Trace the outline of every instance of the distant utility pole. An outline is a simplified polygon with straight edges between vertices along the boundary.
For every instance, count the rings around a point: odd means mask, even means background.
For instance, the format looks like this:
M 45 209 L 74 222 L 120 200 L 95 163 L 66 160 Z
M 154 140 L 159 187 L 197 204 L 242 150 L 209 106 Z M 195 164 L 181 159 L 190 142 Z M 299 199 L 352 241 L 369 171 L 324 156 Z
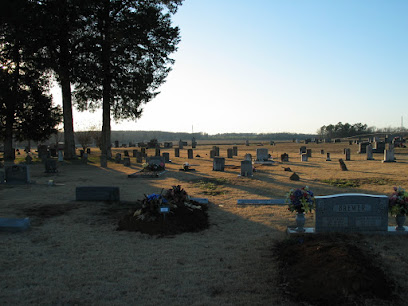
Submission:
M 193 130 L 193 124 L 192 127 L 192 135 L 194 133 Z
M 403 124 L 403 116 L 401 116 L 401 130 L 403 130 L 404 129 Z

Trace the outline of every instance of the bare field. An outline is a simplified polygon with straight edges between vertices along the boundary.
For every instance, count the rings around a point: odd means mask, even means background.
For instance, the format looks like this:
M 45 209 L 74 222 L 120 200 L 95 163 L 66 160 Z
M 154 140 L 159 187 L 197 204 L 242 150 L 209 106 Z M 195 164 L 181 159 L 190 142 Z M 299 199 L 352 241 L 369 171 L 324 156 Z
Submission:
M 346 143 L 326 144 L 307 144 L 313 153 L 308 162 L 300 162 L 299 148 L 302 144 L 287 142 L 278 143 L 274 146 L 242 145 L 245 141 L 238 141 L 238 157 L 227 159 L 225 172 L 212 172 L 212 160 L 209 156 L 212 144 L 199 145 L 194 151 L 194 159 L 187 159 L 187 149 L 180 150 L 180 158 L 174 158 L 174 149 L 162 149 L 161 152 L 169 152 L 172 162 L 166 165 L 168 172 L 156 179 L 127 178 L 127 175 L 140 170 L 141 166 L 131 157 L 132 167 L 127 167 L 110 161 L 107 169 L 100 168 L 98 153 L 92 152 L 88 166 L 77 162 L 67 162 L 60 166 L 57 174 L 45 174 L 43 165 L 38 163 L 31 166 L 31 177 L 35 184 L 20 186 L 0 185 L 0 217 L 31 217 L 32 229 L 22 233 L 0 233 L 1 246 L 0 251 L 0 304 L 6 305 L 46 304 L 91 305 L 293 305 L 278 289 L 277 266 L 271 251 L 276 241 L 284 240 L 286 227 L 293 224 L 295 216 L 282 206 L 237 206 L 237 199 L 283 198 L 288 189 L 307 186 L 317 195 L 353 192 L 357 193 L 390 194 L 393 186 L 408 187 L 408 149 L 396 148 L 396 163 L 382 163 L 383 154 L 374 154 L 374 160 L 367 161 L 365 154 L 357 154 L 358 146 Z M 181 185 L 191 196 L 209 198 L 210 229 L 197 233 L 189 233 L 163 238 L 132 232 L 119 232 L 115 230 L 119 216 L 127 212 L 134 201 L 148 194 L 169 188 L 173 185 Z M 384 263 L 384 267 L 400 287 L 398 293 L 402 302 L 407 299 L 408 267 L 408 237 L 366 236 L 363 240 Z M 122 204 L 112 204 L 101 202 L 75 202 L 75 187 L 92 185 L 120 187 Z M 288 153 L 290 162 L 284 163 L 277 162 L 273 166 L 257 165 L 252 178 L 239 177 L 239 165 L 245 154 L 250 153 L 255 157 L 257 148 L 267 148 L 276 162 L 283 153 Z M 345 161 L 349 171 L 341 172 L 338 159 L 343 157 L 343 148 L 351 148 L 351 161 Z M 322 180 L 337 180 L 353 183 L 356 187 L 336 187 Z M 283 167 L 289 167 L 300 176 L 300 181 L 289 181 L 290 172 L 284 171 Z M 197 172 L 178 172 L 184 162 L 189 162 Z M 233 145 L 220 145 L 220 155 L 226 157 L 226 150 Z M 313 213 L 307 216 L 306 226 L 314 226 Z M 332 162 L 326 162 L 326 154 L 320 154 L 321 149 L 331 153 Z M 131 156 L 132 148 L 113 149 L 113 155 L 128 149 Z M 54 180 L 57 186 L 47 187 L 48 180 Z M 389 224 L 394 226 L 395 222 L 390 216 Z M 154 150 L 148 150 L 149 155 L 154 155 Z M 385 301 L 377 305 L 388 305 Z

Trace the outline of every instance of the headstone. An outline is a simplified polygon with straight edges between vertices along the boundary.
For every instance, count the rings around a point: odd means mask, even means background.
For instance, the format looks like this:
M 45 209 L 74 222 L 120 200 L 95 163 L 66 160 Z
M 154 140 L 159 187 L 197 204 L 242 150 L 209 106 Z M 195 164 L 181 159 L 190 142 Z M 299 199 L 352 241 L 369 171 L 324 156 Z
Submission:
M 124 155 L 125 157 L 129 157 L 129 153 L 128 150 L 124 150 Z
M 91 148 L 87 148 L 86 152 L 88 155 L 91 154 Z
M 304 162 L 308 161 L 308 156 L 305 152 L 305 154 L 302 154 L 301 157 L 301 161 Z
M 327 156 L 326 161 L 331 161 L 330 154 L 331 153 L 327 152 Z
M 134 150 L 132 151 L 133 157 L 136 157 L 138 152 L 138 150 Z
M 173 143 L 171 142 L 164 142 L 164 148 L 172 148 L 173 147 Z
M 249 146 L 249 140 L 246 140 L 245 143 L 246 146 Z
M 233 149 L 233 156 L 238 156 L 238 147 L 237 146 L 233 146 L 232 151 Z
M 57 160 L 53 159 L 46 159 L 44 165 L 45 163 L 45 172 L 48 173 L 54 173 L 58 172 L 57 167 Z
M 233 158 L 233 152 L 232 148 L 228 148 L 227 151 L 227 158 Z
M 193 159 L 193 149 L 188 149 L 188 159 Z
M 306 151 L 307 157 L 312 157 L 312 149 L 307 149 Z
M 46 160 L 44 159 L 48 158 L 48 149 L 46 145 L 39 145 L 38 148 L 38 157 L 42 160 Z
M 130 157 L 124 157 L 123 162 L 124 166 L 128 167 L 132 166 L 131 165 Z
M 173 149 L 175 150 L 175 157 L 180 157 L 180 149 L 178 148 Z
M 183 149 L 183 142 L 180 138 L 179 145 L 179 149 Z
M 11 166 L 6 165 L 5 168 L 5 180 L 7 184 L 26 184 L 30 182 L 30 175 L 29 166 L 20 164 L 18 165 L 9 165 Z
M 136 155 L 136 162 L 138 163 L 142 163 L 143 161 L 143 157 L 141 152 L 137 152 Z
M 252 176 L 253 174 L 252 162 L 248 160 L 243 160 L 245 161 L 241 161 L 241 176 Z
M 245 153 L 244 160 L 246 160 L 252 161 L 252 155 L 248 153 L 246 155 Z
M 88 162 L 88 154 L 86 153 L 84 153 L 81 159 L 82 163 L 87 164 Z
M 51 158 L 52 157 L 57 157 L 57 149 L 55 148 L 50 148 L 49 150 Z
M 224 171 L 225 165 L 225 158 L 221 157 L 214 157 L 213 164 L 213 171 Z
M 32 161 L 33 157 L 32 159 L 31 154 L 27 154 L 27 156 L 25 158 L 26 164 L 32 164 Z
M 215 156 L 220 156 L 220 152 L 219 154 L 220 151 L 220 148 L 217 146 L 213 146 L 213 150 L 215 151 Z
M 256 151 L 257 155 L 256 160 L 259 161 L 268 161 L 269 158 L 268 149 L 264 148 L 258 148 Z
M 367 160 L 373 160 L 373 147 L 370 143 L 366 148 L 367 158 Z
M 317 233 L 330 232 L 372 232 L 378 231 L 380 232 L 388 230 L 388 197 L 384 195 L 352 194 L 337 194 L 339 195 L 321 196 L 315 197 L 316 201 L 315 222 L 315 230 Z
M 115 148 L 119 148 L 119 141 L 117 140 L 115 140 L 114 143 Z
M 289 162 L 289 155 L 287 153 L 283 153 L 282 155 L 281 153 L 281 162 Z
M 325 153 L 326 152 L 322 149 L 320 152 L 320 154 L 324 155 Z
M 373 153 L 380 153 L 382 154 L 384 152 L 386 144 L 385 143 L 385 142 L 374 141 L 372 144 L 372 149 Z
M 115 160 L 116 163 L 121 163 L 122 158 L 121 157 L 121 153 L 116 153 Z
M 358 153 L 361 154 L 366 154 L 366 148 L 369 143 L 367 142 L 360 142 L 359 145 L 359 149 Z
M 155 151 L 155 156 L 160 156 L 160 148 L 156 148 Z
M 195 137 L 193 137 L 192 140 L 192 147 L 193 149 L 196 148 L 197 143 Z
M 145 147 L 141 147 L 141 151 L 142 157 L 146 157 L 147 156 L 146 153 L 146 148 Z
M 11 233 L 20 232 L 27 230 L 30 228 L 30 219 L 28 218 L 0 218 L 0 232 L 7 232 Z
M 307 153 L 307 149 L 306 146 L 301 146 L 299 149 L 299 155 L 301 155 Z
M 163 155 L 164 161 L 165 163 L 169 163 L 170 161 L 170 153 L 165 152 L 161 155 Z
M 393 149 L 389 150 L 391 149 L 385 149 L 384 152 L 384 158 L 383 162 L 395 162 L 394 150 Z
M 289 179 L 295 181 L 299 181 L 300 179 L 300 177 L 294 172 L 290 177 Z
M 158 165 L 158 166 L 162 164 L 164 169 L 165 165 L 165 161 L 164 157 L 160 156 L 151 156 L 146 159 L 146 162 L 151 165 L 153 164 Z
M 348 170 L 345 163 L 344 163 L 343 159 L 339 159 L 339 163 L 342 171 L 348 171 Z
M 346 161 L 350 161 L 350 158 L 351 152 L 350 148 L 346 148 L 345 151 L 345 157 Z
M 102 168 L 107 168 L 107 156 L 103 154 L 101 154 L 100 159 L 100 164 Z
M 101 186 L 83 186 L 81 187 L 76 187 L 76 201 L 120 201 L 120 192 L 119 187 Z
M 216 151 L 214 149 L 210 151 L 210 158 L 215 158 Z

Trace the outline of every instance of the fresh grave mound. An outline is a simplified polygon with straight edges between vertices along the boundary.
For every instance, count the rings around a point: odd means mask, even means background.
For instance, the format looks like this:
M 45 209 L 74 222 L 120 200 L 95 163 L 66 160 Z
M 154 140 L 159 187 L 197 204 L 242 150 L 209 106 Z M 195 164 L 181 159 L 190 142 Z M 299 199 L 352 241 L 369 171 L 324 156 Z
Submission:
M 362 244 L 358 237 L 335 234 L 327 235 L 318 234 L 307 236 L 296 236 L 278 243 L 275 247 L 274 252 L 278 260 L 281 289 L 291 298 L 297 301 L 305 302 L 315 305 L 356 305 L 365 304 L 368 299 L 381 300 L 391 300 L 393 296 L 393 284 L 382 269 L 375 263 L 374 256 L 360 248 Z
M 120 219 L 117 230 L 137 231 L 151 235 L 170 234 L 177 234 L 187 232 L 197 232 L 208 228 L 209 224 L 207 210 L 208 208 L 206 204 L 201 204 L 188 198 L 187 192 L 178 185 L 166 191 L 165 195 L 159 194 L 154 194 L 147 196 L 142 200 L 138 200 L 139 209 L 131 211 Z M 170 210 L 165 213 L 161 211 Z

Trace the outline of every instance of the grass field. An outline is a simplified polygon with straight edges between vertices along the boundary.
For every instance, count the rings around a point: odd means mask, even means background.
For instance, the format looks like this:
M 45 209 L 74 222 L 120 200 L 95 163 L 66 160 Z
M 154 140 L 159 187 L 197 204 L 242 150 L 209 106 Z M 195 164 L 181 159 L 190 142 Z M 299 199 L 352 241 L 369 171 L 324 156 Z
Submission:
M 227 160 L 225 172 L 212 171 L 211 144 L 199 144 L 194 151 L 194 159 L 187 159 L 187 147 L 181 151 L 180 158 L 174 158 L 174 149 L 162 149 L 161 152 L 169 152 L 172 162 L 166 165 L 167 172 L 163 176 L 153 179 L 127 178 L 127 175 L 140 170 L 142 166 L 131 157 L 131 168 L 110 161 L 107 168 L 99 168 L 99 152 L 93 148 L 87 166 L 78 161 L 63 162 L 55 174 L 44 173 L 44 166 L 36 160 L 30 167 L 31 177 L 36 183 L 25 185 L 0 185 L 0 217 L 31 217 L 32 229 L 23 233 L 0 233 L 0 271 L 1 277 L 0 304 L 6 305 L 46 304 L 117 305 L 298 305 L 286 298 L 278 287 L 278 270 L 272 252 L 275 243 L 286 238 L 285 229 L 294 225 L 294 215 L 283 206 L 237 206 L 237 199 L 256 199 L 283 198 L 291 188 L 307 186 L 317 195 L 349 193 L 391 194 L 393 186 L 408 187 L 408 148 L 395 148 L 396 163 L 382 163 L 383 154 L 374 154 L 374 160 L 367 161 L 365 154 L 357 155 L 358 145 L 345 143 L 307 145 L 312 151 L 312 155 L 307 162 L 300 162 L 299 148 L 302 144 L 287 142 L 278 143 L 274 146 L 259 143 L 245 146 L 243 141 L 238 142 L 238 156 Z M 129 210 L 137 199 L 141 199 L 143 195 L 167 189 L 174 185 L 181 185 L 191 196 L 209 198 L 210 227 L 205 231 L 161 238 L 138 233 L 116 231 L 118 218 Z M 408 237 L 368 236 L 361 238 L 383 262 L 384 268 L 398 284 L 400 301 L 407 299 L 408 267 Z M 94 186 L 120 186 L 121 203 L 87 202 L 75 202 L 75 187 Z M 256 148 L 267 148 L 275 161 L 275 165 L 255 165 L 256 171 L 253 177 L 238 177 L 240 162 L 247 152 L 256 157 Z M 351 161 L 346 161 L 348 171 L 341 171 L 338 159 L 344 158 L 343 148 L 351 148 Z M 300 181 L 288 180 L 292 173 L 284 171 L 283 167 L 289 167 L 300 176 Z M 227 157 L 227 151 L 234 143 L 220 144 L 220 156 Z M 189 162 L 196 172 L 183 172 L 179 171 L 184 162 Z M 314 215 L 308 214 L 306 226 L 314 227 Z M 281 163 L 279 156 L 284 153 L 289 154 L 289 162 Z M 395 305 L 396 302 L 373 301 L 373 305 Z M 130 157 L 134 148 L 113 149 L 113 154 L 129 149 Z M 320 154 L 320 150 L 331 153 L 331 162 L 326 162 L 326 154 Z M 46 184 L 52 179 L 57 185 L 50 187 Z M 394 225 L 396 221 L 390 216 L 389 224 Z M 155 150 L 148 150 L 148 155 L 153 155 Z M 18 156 L 17 163 L 24 157 Z

